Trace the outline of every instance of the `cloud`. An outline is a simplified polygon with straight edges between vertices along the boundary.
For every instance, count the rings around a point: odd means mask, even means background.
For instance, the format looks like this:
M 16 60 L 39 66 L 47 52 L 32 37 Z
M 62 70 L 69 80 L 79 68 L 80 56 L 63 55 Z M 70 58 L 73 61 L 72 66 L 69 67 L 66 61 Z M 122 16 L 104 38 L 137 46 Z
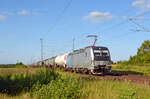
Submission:
M 29 15 L 30 13 L 30 12 L 26 10 L 21 10 L 23 11 L 19 11 L 18 14 L 21 15 Z
M 110 14 L 112 13 L 107 12 L 103 12 L 95 11 L 94 12 L 90 12 L 89 15 L 84 17 L 84 20 L 88 20 L 92 22 L 93 23 L 97 23 L 108 20 L 110 20 L 114 17 Z
M 140 9 L 144 11 L 150 10 L 150 1 L 148 0 L 138 0 L 134 2 L 133 1 L 132 6 Z
M 0 11 L 1 16 L 2 15 L 5 15 L 10 16 L 8 15 L 13 15 L 13 13 L 12 12 L 4 11 Z
M 6 16 L 2 15 L 0 15 L 0 21 L 3 20 L 7 19 L 6 18 Z
M 0 11 L 0 21 L 4 20 L 10 16 L 14 14 L 12 12 L 4 11 Z

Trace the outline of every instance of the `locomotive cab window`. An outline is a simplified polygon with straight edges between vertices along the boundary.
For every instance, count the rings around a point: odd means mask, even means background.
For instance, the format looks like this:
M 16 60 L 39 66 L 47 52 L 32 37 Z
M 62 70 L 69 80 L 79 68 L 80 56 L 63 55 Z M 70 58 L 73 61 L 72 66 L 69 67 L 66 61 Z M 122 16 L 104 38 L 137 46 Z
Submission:
M 102 56 L 109 56 L 109 54 L 108 50 L 104 50 L 103 52 L 102 50 Z
M 101 56 L 101 54 L 99 53 L 94 53 L 94 56 Z
M 94 59 L 98 61 L 101 60 L 109 60 L 109 51 L 105 49 L 106 50 L 94 50 Z
M 94 56 L 109 56 L 109 54 L 108 50 L 94 50 Z

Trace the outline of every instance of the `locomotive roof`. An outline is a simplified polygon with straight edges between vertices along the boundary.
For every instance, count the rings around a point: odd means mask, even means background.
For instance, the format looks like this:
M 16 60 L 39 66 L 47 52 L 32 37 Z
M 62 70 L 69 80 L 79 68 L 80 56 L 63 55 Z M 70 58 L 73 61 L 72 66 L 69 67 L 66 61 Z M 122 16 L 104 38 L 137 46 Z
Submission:
M 101 46 L 88 46 L 84 48 L 92 48 L 90 47 L 95 48 L 103 48 L 101 49 L 106 48 L 107 50 L 107 47 Z
M 83 49 L 90 48 L 99 49 L 99 48 L 104 50 L 109 48 L 102 46 L 87 46 L 87 47 L 76 50 L 74 50 L 74 52 L 80 50 L 85 50 Z
M 73 51 L 73 53 L 79 52 L 83 52 L 84 50 L 84 49 L 88 48 L 92 48 L 96 50 L 100 49 L 103 50 L 108 50 L 108 48 L 107 47 L 99 46 L 87 46 L 87 47 L 76 50 Z

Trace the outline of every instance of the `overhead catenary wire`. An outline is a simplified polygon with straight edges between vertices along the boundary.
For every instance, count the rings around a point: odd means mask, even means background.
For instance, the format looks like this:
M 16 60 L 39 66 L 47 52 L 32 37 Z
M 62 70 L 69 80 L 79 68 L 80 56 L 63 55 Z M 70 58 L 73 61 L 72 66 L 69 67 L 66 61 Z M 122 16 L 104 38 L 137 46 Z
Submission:
M 48 32 L 52 32 L 56 27 L 63 17 L 63 15 L 64 15 L 71 4 L 73 0 L 69 0 L 69 1 L 60 14 L 57 16 L 56 21 L 51 28 L 50 31 L 49 31 L 40 38 L 41 41 L 41 39 L 44 40 L 44 38 L 50 33 Z M 44 51 L 42 49 L 41 47 L 41 51 Z M 42 57 L 44 56 L 42 55 L 41 55 Z M 42 47 L 43 47 L 43 46 L 42 45 Z M 42 60 L 42 59 L 41 58 L 41 60 Z
M 96 33 L 97 36 L 99 33 L 103 33 L 105 31 L 112 30 L 110 29 L 115 28 L 121 26 L 121 25 L 126 23 L 127 21 L 128 23 L 130 18 L 127 18 L 125 21 L 121 21 L 121 22 L 113 25 L 104 29 L 99 32 Z M 113 39 L 116 39 L 117 37 L 117 39 L 122 37 L 123 36 L 128 35 L 134 32 L 128 32 L 126 33 L 125 33 L 121 35 L 113 37 Z M 136 18 L 139 19 L 136 17 L 142 16 L 149 13 L 150 11 L 145 11 L 147 12 L 143 12 L 139 14 L 132 17 L 132 18 Z M 146 31 L 149 32 L 149 30 Z M 139 25 L 139 24 L 138 23 L 138 25 Z M 141 25 L 141 27 L 142 27 L 142 26 Z M 146 30 L 146 29 L 145 28 L 145 30 Z
M 128 19 L 133 23 L 135 24 L 146 32 L 150 32 L 150 30 L 148 30 L 148 29 L 144 27 L 140 24 L 136 22 L 135 22 L 133 18 Z
M 69 0 L 69 1 L 62 11 L 60 15 L 57 16 L 55 24 L 53 25 L 49 32 L 48 32 L 41 38 L 45 38 L 49 33 L 50 32 L 52 32 L 56 27 L 63 17 L 63 15 L 64 15 L 71 4 L 73 0 Z
M 127 20 L 125 21 L 123 21 L 114 25 L 108 26 L 110 27 L 105 28 L 99 32 L 91 33 L 80 33 L 82 34 L 77 37 L 80 37 L 78 40 L 80 40 L 80 42 L 82 42 L 83 40 L 83 38 L 80 38 L 83 36 L 88 35 L 95 34 L 93 35 L 98 35 L 98 34 L 110 29 L 115 28 L 117 26 L 121 26 L 121 25 L 126 23 L 126 21 L 129 21 Z M 131 10 L 131 8 L 128 8 L 120 12 L 118 13 L 120 14 L 125 13 L 129 13 Z M 102 25 L 101 23 L 101 26 L 105 25 L 105 21 Z M 87 42 L 84 38 L 84 42 L 86 41 Z M 97 29 L 99 26 L 96 27 L 96 28 Z M 82 41 L 81 40 L 80 39 L 82 39 Z
M 145 14 L 148 14 L 150 11 L 145 11 L 147 12 L 140 13 L 140 14 L 133 17 L 132 18 L 128 18 L 129 21 L 135 24 L 143 30 L 136 29 L 136 30 L 131 29 L 129 30 L 133 32 L 131 32 L 125 33 L 121 35 L 114 37 L 112 38 L 117 38 L 117 39 L 130 34 L 136 32 L 140 32 L 141 31 L 146 32 L 150 32 L 150 30 L 144 27 L 140 24 L 134 21 L 135 20 L 145 20 L 145 18 L 139 18 L 139 16 L 141 16 Z M 146 18 L 146 20 L 149 20 L 149 18 Z
M 130 18 L 128 18 L 124 21 L 119 22 L 121 23 L 116 24 L 102 30 L 102 31 L 95 33 L 97 34 L 101 33 L 107 30 L 109 30 L 113 28 L 115 28 L 122 25 L 123 24 L 129 21 Z M 144 12 L 143 12 L 139 14 L 132 17 L 133 18 L 140 17 L 138 16 L 143 16 L 145 14 L 149 13 L 150 11 L 146 11 Z
M 122 13 L 129 13 L 131 11 L 131 8 L 128 8 L 124 10 L 119 12 L 119 14 L 122 14 Z M 94 33 L 84 33 L 78 36 L 78 37 L 82 37 L 83 35 L 89 35 Z M 104 31 L 107 30 L 108 28 L 113 28 L 114 27 L 114 25 L 106 28 L 101 31 Z M 125 22 L 120 22 L 120 23 L 117 23 L 117 25 L 121 25 L 121 24 L 124 24 Z M 103 24 L 100 25 L 103 26 L 106 24 L 105 22 Z M 96 29 L 100 26 L 97 26 Z M 115 24 L 116 25 L 116 24 Z M 96 32 L 97 33 L 97 32 Z
M 117 27 L 116 28 L 126 23 L 129 22 L 129 18 L 127 18 L 124 20 L 116 24 L 112 25 L 108 27 L 103 29 L 103 30 L 100 31 L 100 32 L 96 32 L 96 33 L 84 33 L 82 35 L 88 34 L 89 35 L 89 34 L 95 34 L 97 35 L 104 32 L 104 31 L 107 31 Z M 138 15 L 133 16 L 132 18 L 136 18 L 145 15 L 145 14 L 148 14 L 150 11 L 146 11 L 138 14 Z M 125 33 L 124 34 L 117 36 L 117 38 L 119 37 L 119 38 L 122 37 L 123 35 L 128 35 L 131 34 L 131 32 Z M 127 10 L 121 12 L 122 13 L 122 12 L 127 12 L 127 13 L 130 12 L 129 10 L 131 9 L 127 9 Z M 133 33 L 133 32 L 132 32 Z M 81 37 L 81 36 L 80 37 Z
M 126 19 L 126 21 L 121 22 L 111 26 L 102 30 L 101 32 L 97 32 L 98 34 L 103 32 L 104 31 L 109 30 L 113 28 L 115 28 L 119 26 L 120 26 L 130 20 Z M 142 16 L 144 14 L 148 13 L 146 12 L 143 13 L 136 16 L 133 17 Z M 56 28 L 55 26 L 54 28 Z M 48 35 L 47 33 L 46 35 Z
M 120 15 L 125 13 L 129 13 L 131 10 L 131 8 L 128 8 L 124 10 L 119 12 L 118 14 Z M 103 26 L 107 23 L 103 22 L 105 23 L 101 24 L 101 26 Z M 99 26 L 96 27 L 96 28 L 97 29 Z

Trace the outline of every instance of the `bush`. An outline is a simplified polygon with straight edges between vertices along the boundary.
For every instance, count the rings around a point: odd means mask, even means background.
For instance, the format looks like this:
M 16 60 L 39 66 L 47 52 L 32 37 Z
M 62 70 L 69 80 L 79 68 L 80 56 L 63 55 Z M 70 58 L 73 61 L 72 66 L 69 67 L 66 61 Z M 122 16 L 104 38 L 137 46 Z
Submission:
M 57 79 L 52 81 L 47 85 L 43 85 L 39 91 L 35 91 L 36 98 L 41 99 L 76 99 L 80 98 L 81 94 L 80 93 L 80 80 L 76 78 L 68 77 L 65 78 L 59 77 Z M 39 86 L 38 84 L 37 86 Z
M 15 68 L 26 68 L 28 67 L 21 62 L 18 63 L 16 63 Z
M 12 95 L 15 95 L 20 93 L 24 91 L 29 91 L 31 90 L 33 85 L 37 83 L 37 82 L 42 85 L 44 84 L 48 84 L 51 80 L 55 80 L 59 75 L 52 70 L 44 68 L 37 70 L 35 74 L 30 73 L 18 74 L 12 75 L 14 74 L 9 74 L 1 76 L 0 77 L 0 92 L 5 93 Z

